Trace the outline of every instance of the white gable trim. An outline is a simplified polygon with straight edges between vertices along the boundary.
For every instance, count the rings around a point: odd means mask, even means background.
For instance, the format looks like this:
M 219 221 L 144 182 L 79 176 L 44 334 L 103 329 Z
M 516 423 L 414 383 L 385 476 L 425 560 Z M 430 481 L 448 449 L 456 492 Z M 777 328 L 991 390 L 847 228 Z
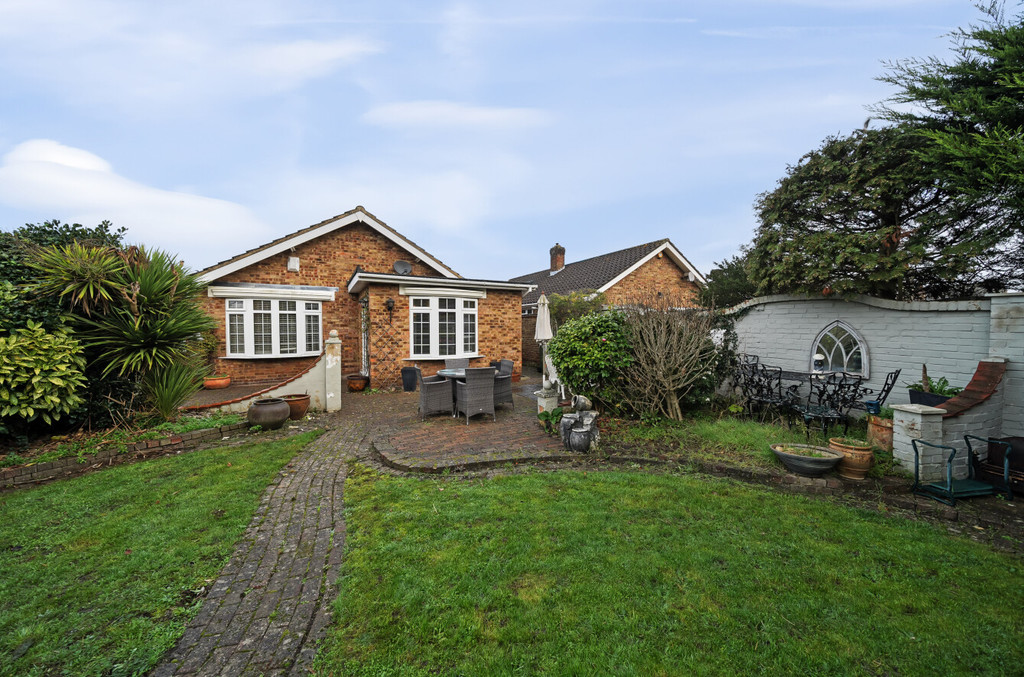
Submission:
M 443 266 L 440 262 L 363 211 L 358 210 L 328 222 L 319 227 L 286 239 L 272 246 L 249 255 L 200 276 L 202 282 L 211 282 L 305 243 L 318 238 L 336 230 L 357 223 L 363 223 L 420 260 L 431 268 L 447 278 L 458 278 L 455 274 Z
M 706 285 L 706 280 L 697 270 L 670 242 L 667 242 L 657 248 L 597 290 L 599 292 L 605 292 L 649 261 L 657 256 L 659 253 L 664 252 L 679 266 L 688 272 L 691 281 Z

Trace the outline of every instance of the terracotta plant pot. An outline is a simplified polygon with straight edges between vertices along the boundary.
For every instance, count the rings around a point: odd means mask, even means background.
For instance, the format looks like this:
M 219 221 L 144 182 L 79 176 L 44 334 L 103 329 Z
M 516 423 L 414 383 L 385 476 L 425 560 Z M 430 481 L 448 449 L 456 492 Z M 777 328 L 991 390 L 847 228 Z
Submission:
M 830 438 L 829 449 L 841 453 L 843 458 L 838 465 L 838 474 L 845 479 L 860 481 L 864 479 L 873 462 L 874 455 L 871 447 L 867 442 L 845 438 Z
M 247 413 L 247 421 L 250 426 L 258 425 L 264 430 L 271 430 L 280 428 L 289 417 L 291 409 L 286 401 L 280 398 L 266 398 L 255 400 L 249 407 Z
M 349 392 L 359 392 L 365 389 L 369 382 L 369 377 L 361 374 L 352 374 L 347 377 L 348 388 Z
M 893 448 L 893 419 L 884 419 L 875 415 L 868 415 L 868 427 L 867 432 L 869 444 L 887 451 L 891 452 Z
M 841 461 L 844 456 L 840 453 L 824 447 L 801 444 L 773 444 L 769 446 L 781 463 L 792 473 L 809 477 L 819 477 L 827 473 Z
M 281 397 L 288 405 L 290 409 L 289 419 L 293 420 L 299 420 L 304 417 L 310 404 L 310 394 L 286 394 Z
M 216 375 L 204 378 L 203 385 L 205 389 L 220 389 L 228 387 L 231 382 L 231 377 L 228 375 Z

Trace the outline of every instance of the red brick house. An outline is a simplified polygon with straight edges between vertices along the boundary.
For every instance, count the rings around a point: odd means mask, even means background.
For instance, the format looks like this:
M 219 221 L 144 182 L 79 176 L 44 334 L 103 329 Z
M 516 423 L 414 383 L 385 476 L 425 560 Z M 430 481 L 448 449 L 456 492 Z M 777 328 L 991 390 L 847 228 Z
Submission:
M 352 210 L 209 267 L 198 274 L 208 285 L 207 311 L 217 322 L 216 369 L 239 383 L 279 382 L 303 371 L 321 357 L 326 336 L 336 329 L 341 340 L 342 373 L 366 373 L 375 387 L 393 387 L 401 382 L 401 367 L 416 365 L 429 374 L 444 366 L 444 358 L 467 357 L 472 366 L 487 366 L 491 360 L 512 359 L 521 368 L 521 296 L 530 290 L 530 284 L 461 278 L 456 272 L 359 206 Z
M 697 292 L 707 281 L 667 238 L 565 265 L 565 248 L 558 243 L 550 249 L 550 268 L 510 279 L 515 283 L 527 284 L 536 287 L 523 296 L 523 360 L 529 364 L 539 364 L 540 354 L 534 338 L 536 306 L 540 293 L 565 295 L 576 291 L 596 291 L 604 294 L 610 305 L 621 305 L 635 295 L 661 292 L 680 299 L 696 299 Z

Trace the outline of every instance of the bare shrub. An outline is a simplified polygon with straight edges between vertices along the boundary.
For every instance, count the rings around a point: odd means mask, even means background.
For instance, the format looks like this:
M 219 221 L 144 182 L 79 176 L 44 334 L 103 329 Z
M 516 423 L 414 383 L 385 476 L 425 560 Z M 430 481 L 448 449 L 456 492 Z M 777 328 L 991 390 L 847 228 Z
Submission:
M 629 373 L 629 407 L 642 414 L 659 414 L 674 420 L 681 420 L 683 416 L 683 403 L 687 395 L 714 373 L 719 359 L 719 349 L 712 337 L 717 324 L 714 309 L 693 308 L 687 299 L 652 292 L 633 296 L 623 308 L 633 360 Z

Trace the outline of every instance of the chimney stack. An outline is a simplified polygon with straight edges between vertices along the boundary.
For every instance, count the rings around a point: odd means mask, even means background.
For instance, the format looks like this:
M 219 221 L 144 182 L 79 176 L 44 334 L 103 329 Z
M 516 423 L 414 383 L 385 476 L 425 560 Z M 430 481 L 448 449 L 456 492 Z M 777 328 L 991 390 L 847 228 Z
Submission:
M 550 249 L 550 273 L 554 273 L 564 268 L 565 262 L 565 248 L 556 242 L 556 245 Z

